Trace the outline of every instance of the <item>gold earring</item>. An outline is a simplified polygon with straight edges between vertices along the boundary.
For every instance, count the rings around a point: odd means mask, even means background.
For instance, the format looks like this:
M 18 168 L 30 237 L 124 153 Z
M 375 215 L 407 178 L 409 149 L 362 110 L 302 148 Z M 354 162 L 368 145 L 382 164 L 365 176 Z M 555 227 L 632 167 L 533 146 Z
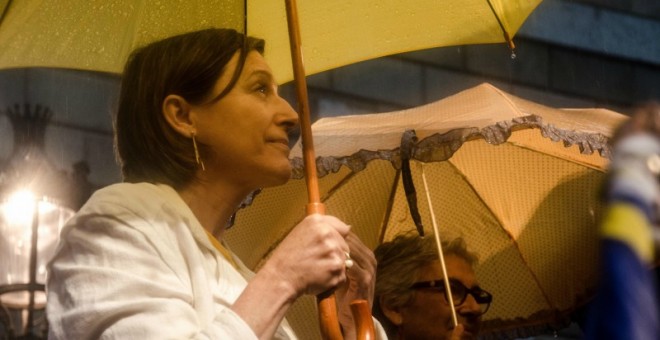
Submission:
M 196 162 L 197 164 L 201 166 L 202 170 L 205 171 L 205 167 L 203 162 L 201 159 L 197 145 L 194 132 L 191 132 L 191 136 L 193 144 Z

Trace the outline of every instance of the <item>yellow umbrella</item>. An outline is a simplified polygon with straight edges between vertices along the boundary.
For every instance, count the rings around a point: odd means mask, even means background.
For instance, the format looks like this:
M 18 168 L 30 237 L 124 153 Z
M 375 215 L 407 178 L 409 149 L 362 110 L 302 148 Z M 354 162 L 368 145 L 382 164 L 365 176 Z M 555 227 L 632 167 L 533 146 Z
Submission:
M 164 3 L 159 0 L 145 0 L 133 3 L 129 0 L 101 1 L 72 0 L 68 1 L 35 0 L 19 2 L 5 1 L 0 22 L 0 68 L 36 66 L 74 68 L 119 73 L 127 55 L 135 47 L 170 35 L 207 27 L 233 27 L 268 40 L 266 55 L 280 82 L 290 80 L 294 72 L 289 66 L 288 39 L 293 34 L 306 44 L 303 50 L 299 39 L 291 44 L 301 112 L 302 137 L 307 148 L 313 145 L 309 131 L 309 120 L 304 75 L 355 62 L 395 53 L 439 46 L 507 41 L 513 47 L 510 39 L 541 0 L 465 0 L 458 3 L 451 1 L 418 1 L 413 4 L 394 0 L 376 0 L 362 1 L 358 4 L 348 1 L 326 1 L 306 2 L 298 8 L 293 0 L 287 0 L 288 14 L 283 2 L 269 0 L 239 1 L 226 0 Z M 315 175 L 310 171 L 310 206 L 315 203 Z M 313 148 L 307 150 L 305 160 L 309 163 L 313 158 Z M 306 56 L 306 73 L 302 67 L 300 57 L 302 51 Z M 290 19 L 295 11 L 300 11 L 300 22 Z M 324 300 L 322 311 L 335 304 Z M 287 27 L 287 15 L 294 25 Z M 335 324 L 333 334 L 339 333 Z
M 0 58 L 0 68 L 37 67 L 55 67 L 120 73 L 127 56 L 136 46 L 179 33 L 210 27 L 231 27 L 240 31 L 244 29 L 244 8 L 247 7 L 247 19 L 248 34 L 266 39 L 266 56 L 280 83 L 293 79 L 290 57 L 284 0 L 206 0 L 200 1 L 168 0 L 5 0 L 0 4 Z M 542 0 L 419 0 L 413 1 L 387 0 L 334 1 L 310 0 L 298 3 L 301 36 L 307 75 L 364 60 L 407 51 L 443 46 L 504 42 L 505 33 L 512 38 L 527 17 Z
M 328 213 L 339 217 L 352 226 L 352 230 L 372 249 L 401 232 L 415 230 L 398 170 L 401 164 L 399 149 L 404 130 L 414 129 L 419 139 L 414 148 L 411 167 L 417 188 L 419 210 L 427 235 L 432 233 L 429 209 L 420 172 L 422 165 L 429 183 L 429 192 L 442 239 L 461 235 L 480 258 L 476 273 L 482 287 L 495 295 L 490 309 L 483 317 L 485 335 L 515 334 L 526 337 L 546 326 L 559 327 L 576 308 L 588 301 L 597 281 L 598 239 L 595 226 L 601 209 L 598 192 L 606 170 L 609 154 L 608 140 L 614 128 L 626 119 L 624 115 L 601 109 L 559 110 L 517 98 L 486 83 L 431 104 L 397 112 L 327 118 L 322 118 L 313 125 L 321 196 Z M 305 182 L 300 179 L 292 179 L 284 186 L 264 189 L 255 199 L 251 207 L 237 213 L 235 226 L 226 234 L 226 240 L 249 266 L 256 269 L 273 248 L 273 240 L 280 240 L 303 216 Z M 307 321 L 314 306 L 306 301 L 297 305 L 290 320 L 298 332 L 312 338 L 319 332 Z M 302 178 L 301 152 L 298 144 L 294 151 L 294 177 Z

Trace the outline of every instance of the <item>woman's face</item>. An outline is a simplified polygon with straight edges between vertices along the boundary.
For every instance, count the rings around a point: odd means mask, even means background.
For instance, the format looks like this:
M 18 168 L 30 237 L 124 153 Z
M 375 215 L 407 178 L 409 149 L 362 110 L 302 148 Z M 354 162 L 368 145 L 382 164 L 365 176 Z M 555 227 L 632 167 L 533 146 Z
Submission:
M 442 292 L 435 290 L 421 290 L 415 290 L 412 301 L 400 310 L 401 316 L 401 322 L 398 326 L 401 339 L 450 339 L 453 324 L 450 306 L 446 301 Z M 468 295 L 464 303 L 456 307 L 457 322 L 464 325 L 465 329 L 462 339 L 475 339 L 479 330 L 481 310 L 478 304 L 472 296 Z M 476 278 L 473 269 L 463 258 L 453 255 L 446 255 L 445 260 L 447 273 L 450 278 L 457 280 L 470 289 L 477 285 Z M 439 261 L 435 261 L 422 268 L 418 282 L 429 281 L 437 281 L 442 279 L 442 269 Z
M 204 176 L 212 180 L 218 180 L 252 189 L 282 184 L 289 179 L 291 170 L 289 162 L 289 132 L 298 125 L 298 116 L 288 103 L 277 94 L 278 88 L 270 68 L 260 53 L 253 51 L 248 54 L 241 75 L 232 90 L 224 97 L 215 103 L 193 106 L 191 110 L 197 141 L 208 146 L 210 150 L 203 160 L 206 168 Z M 239 55 L 238 51 L 228 64 L 215 86 L 212 97 L 216 96 L 228 85 L 237 65 Z

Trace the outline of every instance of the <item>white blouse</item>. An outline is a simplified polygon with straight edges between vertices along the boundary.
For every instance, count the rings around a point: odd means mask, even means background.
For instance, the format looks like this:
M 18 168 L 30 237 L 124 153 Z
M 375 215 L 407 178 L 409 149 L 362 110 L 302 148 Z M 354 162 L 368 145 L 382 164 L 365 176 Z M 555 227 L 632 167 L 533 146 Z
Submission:
M 47 313 L 50 325 L 49 339 L 258 339 L 250 327 L 229 308 L 241 293 L 253 274 L 237 257 L 232 255 L 238 270 L 211 244 L 204 229 L 177 193 L 170 186 L 145 183 L 120 183 L 98 190 L 79 212 L 63 228 L 58 249 L 49 266 Z M 275 335 L 275 339 L 296 339 L 285 319 Z

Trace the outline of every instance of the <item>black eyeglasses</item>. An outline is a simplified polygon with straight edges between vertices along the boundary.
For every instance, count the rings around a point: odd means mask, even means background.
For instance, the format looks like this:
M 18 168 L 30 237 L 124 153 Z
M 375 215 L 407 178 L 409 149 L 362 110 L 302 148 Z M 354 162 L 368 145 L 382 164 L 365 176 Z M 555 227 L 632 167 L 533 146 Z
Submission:
M 472 296 L 480 306 L 482 314 L 486 313 L 492 301 L 492 295 L 488 292 L 480 288 L 481 287 L 468 288 L 458 280 L 450 279 L 449 282 L 454 306 L 457 307 L 464 303 L 469 293 Z M 430 290 L 443 293 L 445 299 L 449 304 L 449 298 L 447 295 L 443 280 L 438 280 L 436 281 L 426 281 L 414 283 L 410 288 L 415 290 L 422 289 Z

